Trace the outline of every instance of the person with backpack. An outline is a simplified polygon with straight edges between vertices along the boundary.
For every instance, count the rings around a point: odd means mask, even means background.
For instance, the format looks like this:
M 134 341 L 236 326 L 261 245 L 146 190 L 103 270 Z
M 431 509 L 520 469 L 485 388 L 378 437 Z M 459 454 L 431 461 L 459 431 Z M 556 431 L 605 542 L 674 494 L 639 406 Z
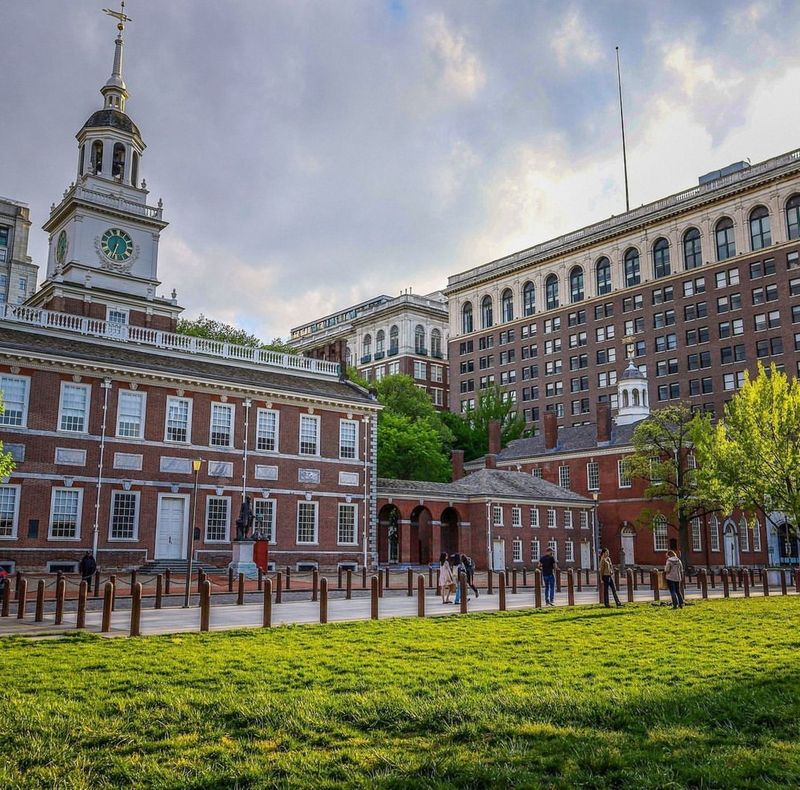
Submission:
M 548 548 L 543 556 L 539 559 L 539 567 L 541 571 L 544 584 L 545 598 L 545 605 L 554 606 L 555 582 L 555 572 L 556 562 L 552 548 Z
M 471 588 L 474 593 L 476 598 L 480 596 L 474 582 L 475 564 L 471 557 L 462 554 L 462 562 L 463 562 L 466 574 L 467 585 Z

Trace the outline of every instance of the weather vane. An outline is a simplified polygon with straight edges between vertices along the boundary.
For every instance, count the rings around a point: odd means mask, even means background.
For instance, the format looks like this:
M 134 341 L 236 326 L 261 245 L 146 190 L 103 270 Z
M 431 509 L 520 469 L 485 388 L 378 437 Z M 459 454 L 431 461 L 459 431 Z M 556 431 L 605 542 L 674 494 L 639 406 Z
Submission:
M 117 28 L 121 33 L 124 29 L 124 23 L 133 20 L 124 13 L 125 4 L 125 0 L 121 0 L 121 9 L 119 12 L 104 8 L 103 12 L 117 19 L 118 21 Z

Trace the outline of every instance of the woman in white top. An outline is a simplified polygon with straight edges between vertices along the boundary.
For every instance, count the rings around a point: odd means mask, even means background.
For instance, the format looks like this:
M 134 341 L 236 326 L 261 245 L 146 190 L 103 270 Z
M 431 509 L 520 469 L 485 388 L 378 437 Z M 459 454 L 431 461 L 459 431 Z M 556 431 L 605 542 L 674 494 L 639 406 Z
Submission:
M 440 555 L 440 565 L 438 582 L 442 598 L 444 604 L 450 603 L 451 585 L 453 582 L 453 574 L 445 552 Z

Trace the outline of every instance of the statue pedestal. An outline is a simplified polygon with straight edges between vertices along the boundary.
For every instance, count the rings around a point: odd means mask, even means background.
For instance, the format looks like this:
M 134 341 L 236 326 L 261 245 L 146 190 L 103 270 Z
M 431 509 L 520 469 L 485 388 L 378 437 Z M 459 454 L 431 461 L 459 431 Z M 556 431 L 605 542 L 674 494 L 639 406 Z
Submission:
M 255 578 L 258 574 L 258 568 L 253 559 L 254 542 L 250 540 L 233 541 L 233 556 L 232 561 L 228 567 L 232 569 L 235 575 L 243 572 L 247 578 Z

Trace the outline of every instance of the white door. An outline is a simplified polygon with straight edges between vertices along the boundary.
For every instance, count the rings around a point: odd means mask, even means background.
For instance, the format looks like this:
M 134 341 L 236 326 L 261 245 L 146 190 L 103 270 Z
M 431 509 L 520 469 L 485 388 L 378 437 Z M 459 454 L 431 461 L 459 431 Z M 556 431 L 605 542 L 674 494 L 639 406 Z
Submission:
M 725 566 L 734 567 L 738 566 L 737 542 L 737 537 L 734 526 L 729 523 L 724 526 L 724 534 L 723 538 L 724 544 Z
M 580 546 L 581 558 L 580 567 L 583 569 L 591 569 L 591 549 L 589 541 L 583 541 Z
M 634 550 L 634 532 L 630 529 L 624 529 L 621 534 L 621 547 L 624 553 L 625 565 L 635 565 Z
M 160 495 L 159 502 L 156 535 L 155 559 L 181 559 L 185 557 L 186 549 L 186 532 L 188 524 L 188 496 L 174 496 Z
M 494 539 L 492 550 L 492 569 L 497 572 L 505 570 L 505 541 L 502 539 Z

